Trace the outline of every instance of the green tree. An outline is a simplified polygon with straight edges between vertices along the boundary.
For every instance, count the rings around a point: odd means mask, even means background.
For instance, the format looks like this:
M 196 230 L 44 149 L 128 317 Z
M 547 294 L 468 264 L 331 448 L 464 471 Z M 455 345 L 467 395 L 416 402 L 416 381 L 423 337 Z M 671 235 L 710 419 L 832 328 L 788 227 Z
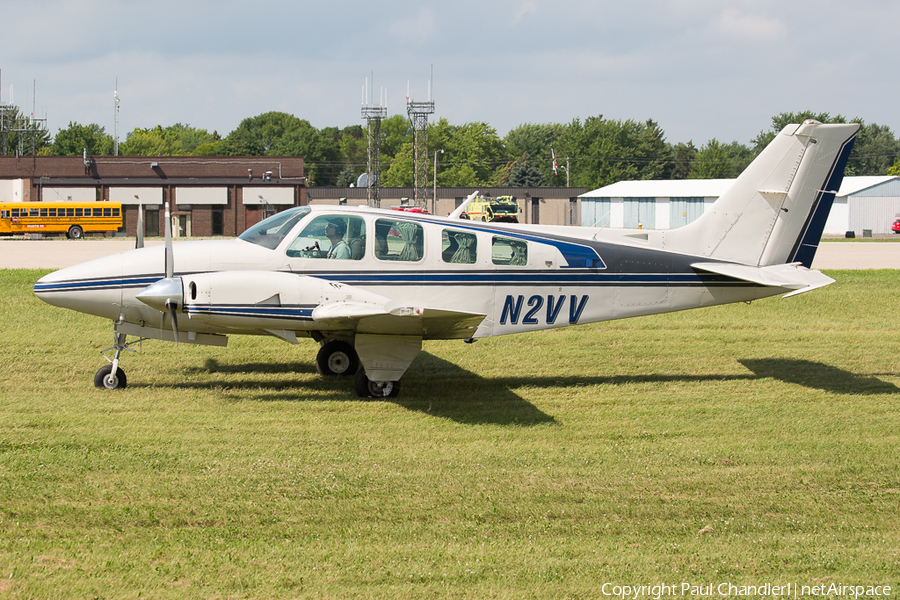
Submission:
M 406 187 L 414 185 L 413 160 L 413 145 L 412 140 L 404 143 L 389 162 L 388 168 L 382 167 L 382 173 L 383 185 L 389 187 Z
M 606 120 L 599 116 L 586 119 L 583 123 L 578 119 L 571 121 L 561 139 L 558 155 L 565 153 L 572 158 L 571 185 L 592 188 L 600 187 L 624 180 L 647 179 L 659 179 L 672 171 L 672 149 L 665 141 L 663 131 L 652 119 L 641 123 L 630 120 L 624 121 Z
M 336 184 L 339 187 L 349 187 L 352 185 L 354 185 L 358 178 L 353 168 L 349 167 L 346 167 L 339 173 Z
M 866 124 L 860 119 L 853 119 L 861 125 L 845 171 L 845 176 L 887 175 L 893 164 L 900 156 L 900 143 L 888 127 L 875 124 Z
M 507 183 L 508 186 L 515 187 L 539 187 L 546 184 L 546 180 L 545 176 L 537 167 L 527 152 L 516 161 L 510 173 Z
M 298 120 L 280 137 L 275 139 L 265 154 L 273 156 L 300 156 L 304 158 L 304 170 L 310 185 L 335 185 L 341 169 L 339 143 L 335 140 L 336 128 L 327 128 L 320 131 L 313 126 L 306 120 Z
M 243 120 L 222 142 L 220 146 L 221 155 L 232 156 L 258 156 L 267 154 L 284 136 L 290 132 L 308 127 L 309 123 L 305 123 L 295 116 L 282 112 L 273 111 Z
M 866 124 L 861 118 L 855 118 L 851 121 L 861 125 L 845 171 L 845 176 L 885 175 L 900 153 L 900 143 L 888 127 L 875 124 Z M 832 116 L 828 113 L 816 113 L 806 111 L 797 113 L 782 113 L 772 119 L 771 129 L 760 133 L 753 141 L 755 145 L 753 152 L 756 156 L 786 125 L 794 123 L 802 123 L 807 119 L 813 119 L 825 123 L 848 123 L 842 115 Z
M 736 142 L 726 145 L 713 138 L 696 153 L 689 174 L 689 178 L 696 179 L 718 179 L 736 178 L 749 164 L 752 160 L 752 155 L 750 149 Z
M 154 156 L 175 156 L 215 154 L 214 150 L 218 141 L 218 133 L 209 134 L 206 130 L 194 128 L 184 124 L 178 123 L 165 128 L 159 125 L 151 129 L 136 128 L 128 134 L 125 142 L 120 145 L 119 152 L 123 155 Z
M 894 163 L 892 167 L 888 170 L 888 175 L 896 176 L 900 176 L 900 158 L 898 158 Z
M 762 131 L 751 141 L 754 145 L 752 151 L 754 156 L 758 155 L 776 136 L 781 131 L 789 124 L 799 124 L 809 119 L 817 120 L 823 123 L 847 123 L 846 119 L 840 115 L 833 117 L 828 113 L 815 113 L 811 111 L 804 111 L 793 113 L 781 113 L 772 118 L 770 129 Z
M 687 143 L 678 143 L 673 148 L 673 158 L 672 167 L 669 173 L 667 174 L 666 179 L 684 179 L 688 178 L 699 150 L 694 146 L 692 140 Z
M 174 132 L 157 125 L 154 129 L 145 129 L 137 128 L 128 134 L 125 142 L 120 145 L 119 152 L 123 155 L 152 156 L 179 156 L 185 154 L 178 138 Z
M 495 130 L 482 122 L 474 122 L 459 126 L 450 126 L 446 119 L 441 119 L 429 128 L 429 143 L 434 150 L 443 149 L 444 154 L 440 161 L 441 172 L 438 177 L 438 185 L 451 186 L 475 186 L 488 185 L 496 182 L 496 168 L 506 162 L 506 150 Z M 429 156 L 431 161 L 433 149 Z
M 368 156 L 368 149 L 367 132 L 362 126 L 356 125 L 343 128 L 339 133 L 338 138 L 338 142 L 342 166 L 341 175 L 348 169 L 354 174 L 352 181 L 355 182 L 357 176 L 365 172 L 367 168 Z
M 114 141 L 111 135 L 106 134 L 104 128 L 94 123 L 87 125 L 82 125 L 71 121 L 67 128 L 59 131 L 55 137 L 50 149 L 51 155 L 64 156 L 71 156 L 80 155 L 86 150 L 89 155 L 113 155 Z
M 557 175 L 553 175 L 552 166 L 552 150 L 556 152 L 560 165 L 564 167 L 566 153 L 560 143 L 567 127 L 562 124 L 529 124 L 521 125 L 510 131 L 504 139 L 508 155 L 513 159 L 520 159 L 528 154 L 530 167 L 543 175 L 544 186 L 551 182 L 565 186 L 566 176 L 564 170 Z M 498 169 L 497 180 L 508 180 L 508 176 L 517 163 L 516 161 Z

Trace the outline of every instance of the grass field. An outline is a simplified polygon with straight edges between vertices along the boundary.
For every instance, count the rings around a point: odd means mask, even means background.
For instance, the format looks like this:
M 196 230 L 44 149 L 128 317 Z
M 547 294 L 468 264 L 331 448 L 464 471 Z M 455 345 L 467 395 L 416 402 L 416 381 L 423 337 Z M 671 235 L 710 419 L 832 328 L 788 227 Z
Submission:
M 692 584 L 890 585 L 900 593 L 900 278 L 895 271 L 831 271 L 837 284 L 797 297 L 479 341 L 429 343 L 404 378 L 402 396 L 394 402 L 356 399 L 350 379 L 324 379 L 315 374 L 313 341 L 295 347 L 273 339 L 232 338 L 227 349 L 150 342 L 123 359 L 129 388 L 113 392 L 94 389 L 91 380 L 113 338 L 108 322 L 44 305 L 30 291 L 38 271 L 0 271 L 0 399 L 0 598 L 270 598 L 321 597 L 598 598 L 604 585 Z

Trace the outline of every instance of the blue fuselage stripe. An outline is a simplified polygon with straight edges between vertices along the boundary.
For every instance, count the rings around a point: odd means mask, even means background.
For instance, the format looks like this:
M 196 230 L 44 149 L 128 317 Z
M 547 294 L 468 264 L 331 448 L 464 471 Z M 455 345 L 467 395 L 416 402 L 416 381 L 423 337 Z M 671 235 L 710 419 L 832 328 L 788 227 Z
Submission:
M 584 286 L 657 286 L 664 285 L 678 287 L 747 285 L 747 283 L 719 275 L 694 273 L 614 273 L 590 271 L 578 272 L 536 272 L 457 272 L 435 271 L 430 272 L 384 272 L 376 273 L 354 272 L 335 272 L 297 273 L 298 276 L 306 275 L 329 281 L 339 282 L 348 285 L 385 286 L 404 286 L 409 285 L 428 286 L 441 285 L 458 286 L 465 285 L 506 287 L 511 286 L 556 286 L 561 285 Z M 143 288 L 161 279 L 159 276 L 142 275 L 117 279 L 109 278 L 76 280 L 35 285 L 35 293 L 52 292 L 90 291 L 114 289 Z

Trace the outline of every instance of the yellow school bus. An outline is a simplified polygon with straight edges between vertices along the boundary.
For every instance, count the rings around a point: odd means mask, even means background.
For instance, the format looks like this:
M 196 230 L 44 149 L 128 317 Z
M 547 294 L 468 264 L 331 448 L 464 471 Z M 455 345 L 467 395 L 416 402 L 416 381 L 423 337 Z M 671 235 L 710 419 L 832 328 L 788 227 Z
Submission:
M 66 202 L 20 202 L 0 203 L 0 236 L 27 233 L 65 233 L 69 239 L 81 239 L 86 232 L 102 232 L 117 231 L 123 227 L 121 204 L 114 202 Z

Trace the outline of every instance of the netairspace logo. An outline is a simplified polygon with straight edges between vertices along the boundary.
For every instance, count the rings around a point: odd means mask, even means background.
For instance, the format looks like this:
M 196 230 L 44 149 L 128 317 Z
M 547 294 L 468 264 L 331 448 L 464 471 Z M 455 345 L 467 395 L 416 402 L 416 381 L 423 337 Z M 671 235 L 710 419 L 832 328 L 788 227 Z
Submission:
M 839 583 L 833 583 L 814 585 L 803 585 L 795 583 L 777 584 L 765 583 L 758 585 L 744 585 L 727 582 L 698 584 L 685 582 L 676 584 L 634 585 L 621 585 L 608 582 L 601 586 L 602 596 L 617 598 L 624 600 L 642 600 L 646 599 L 659 600 L 672 597 L 699 598 L 724 597 L 749 597 L 756 596 L 765 597 L 806 598 L 823 597 L 834 598 L 838 597 L 857 598 L 886 598 L 892 596 L 892 586 L 880 585 L 851 585 Z

